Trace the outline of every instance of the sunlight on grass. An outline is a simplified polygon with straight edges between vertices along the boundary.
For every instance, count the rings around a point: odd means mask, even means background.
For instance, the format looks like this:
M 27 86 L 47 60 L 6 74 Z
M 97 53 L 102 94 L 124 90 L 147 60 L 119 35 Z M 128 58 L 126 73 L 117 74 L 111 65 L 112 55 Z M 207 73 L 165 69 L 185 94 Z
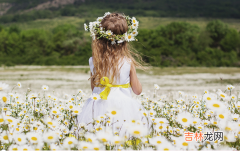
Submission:
M 83 30 L 83 23 L 86 21 L 94 21 L 94 18 L 89 18 L 69 17 L 57 17 L 59 18 L 47 19 L 38 19 L 38 20 L 21 23 L 16 23 L 6 24 L 7 26 L 12 25 L 17 25 L 22 29 L 24 30 L 29 29 L 36 29 L 34 28 L 41 29 L 50 30 L 59 25 L 64 24 L 71 24 L 77 27 L 81 30 Z M 198 26 L 202 29 L 206 27 L 207 23 L 214 19 L 200 18 L 169 18 L 163 17 L 165 18 L 155 17 L 138 17 L 136 18 L 140 21 L 140 25 L 139 28 L 142 29 L 153 29 L 161 25 L 164 26 L 170 23 L 175 21 L 178 22 L 186 22 L 197 25 Z M 221 20 L 229 25 L 229 27 L 234 28 L 240 31 L 240 19 L 221 19 Z

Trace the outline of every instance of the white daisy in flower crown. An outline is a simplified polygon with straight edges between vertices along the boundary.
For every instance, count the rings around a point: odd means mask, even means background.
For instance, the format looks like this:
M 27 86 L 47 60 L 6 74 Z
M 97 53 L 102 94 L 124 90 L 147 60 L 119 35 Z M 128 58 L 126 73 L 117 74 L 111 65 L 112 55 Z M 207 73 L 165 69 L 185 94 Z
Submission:
M 121 15 L 121 14 L 106 12 L 103 17 L 98 17 L 96 21 L 94 22 L 90 22 L 89 25 L 85 24 L 84 23 L 84 27 L 85 31 L 90 31 L 91 33 L 90 37 L 91 36 L 93 40 L 103 38 L 110 40 L 112 45 L 122 43 L 126 41 L 128 42 L 132 41 L 136 41 L 138 40 L 134 37 L 138 35 L 137 28 L 138 30 L 139 23 L 136 19 L 135 17 L 130 18 L 129 16 Z M 128 28 L 127 32 L 121 35 L 114 34 L 113 31 L 109 30 L 105 30 L 102 26 L 101 23 L 106 17 L 110 17 L 110 15 L 115 15 L 119 20 L 121 16 L 125 18 L 127 22 Z

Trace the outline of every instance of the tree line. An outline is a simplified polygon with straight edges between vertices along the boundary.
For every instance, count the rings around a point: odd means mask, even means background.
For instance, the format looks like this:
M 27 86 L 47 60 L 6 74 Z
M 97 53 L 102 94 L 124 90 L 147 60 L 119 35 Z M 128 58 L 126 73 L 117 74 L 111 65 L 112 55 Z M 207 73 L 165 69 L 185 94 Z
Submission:
M 76 3 L 65 6 L 61 6 L 57 8 L 51 8 L 44 10 L 38 10 L 22 13 L 23 11 L 37 6 L 37 5 L 47 1 L 53 1 L 51 0 L 12 0 L 13 7 L 9 10 L 7 14 L 1 17 L 0 18 L 0 23 L 23 22 L 33 20 L 46 18 L 50 18 L 62 16 L 77 16 L 82 18 L 91 17 L 98 17 L 99 15 L 109 11 L 112 12 L 123 12 L 128 15 L 133 16 L 140 16 L 163 17 L 190 17 L 225 18 L 240 18 L 240 0 L 182 0 L 143 0 L 104 0 L 75 0 Z
M 224 23 L 219 20 L 214 20 L 209 22 L 204 30 L 201 30 L 197 25 L 193 25 L 185 22 L 173 22 L 165 26 L 160 26 L 155 29 L 143 29 L 139 30 L 139 35 L 137 36 L 138 42 L 132 42 L 133 47 L 140 52 L 145 62 L 150 64 L 150 65 L 162 67 L 169 66 L 206 66 L 210 67 L 229 66 L 240 66 L 240 34 L 236 29 L 230 28 Z M 21 30 L 16 26 L 11 26 L 7 28 L 0 26 L 0 65 L 4 65 L 8 66 L 15 65 L 88 65 L 88 60 L 91 55 L 91 41 L 90 37 L 86 36 L 83 32 L 73 25 L 65 24 L 64 25 L 60 25 L 51 30 L 32 29 L 28 30 Z

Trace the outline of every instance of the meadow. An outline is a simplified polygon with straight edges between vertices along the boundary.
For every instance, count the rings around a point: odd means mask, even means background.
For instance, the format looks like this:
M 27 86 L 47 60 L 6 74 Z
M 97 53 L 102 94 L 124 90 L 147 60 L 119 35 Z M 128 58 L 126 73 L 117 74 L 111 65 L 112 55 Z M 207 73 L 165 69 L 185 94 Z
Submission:
M 50 19 L 40 19 L 32 21 L 16 23 L 12 23 L 4 24 L 6 26 L 10 26 L 14 25 L 19 27 L 19 28 L 23 30 L 32 29 L 39 29 L 50 30 L 60 25 L 65 24 L 71 24 L 77 27 L 79 27 L 79 30 L 83 30 L 83 23 L 95 20 L 95 18 L 91 17 L 86 18 L 74 17 L 75 16 L 69 17 L 65 17 L 61 16 L 63 17 L 58 17 Z M 142 25 L 138 28 L 141 29 L 154 29 L 160 25 L 164 26 L 171 23 L 172 22 L 186 22 L 192 24 L 198 25 L 201 29 L 204 29 L 209 21 L 216 20 L 217 18 L 189 18 L 184 18 L 164 17 L 137 17 L 137 18 L 141 24 Z M 234 28 L 240 31 L 240 19 L 219 19 L 222 21 L 227 24 L 230 28 Z
M 158 68 L 154 67 L 145 72 L 138 71 L 138 76 L 142 84 L 144 89 L 142 94 L 133 98 L 143 106 L 139 112 L 142 116 L 142 119 L 133 119 L 122 125 L 123 129 L 121 128 L 111 129 L 114 125 L 113 119 L 118 115 L 120 111 L 114 108 L 109 108 L 106 114 L 94 117 L 91 123 L 83 123 L 75 124 L 77 115 L 81 113 L 82 108 L 89 97 L 96 101 L 101 101 L 96 94 L 91 94 L 89 82 L 89 73 L 88 66 L 17 66 L 13 67 L 0 67 L 0 89 L 0 136 L 0 150 L 213 150 L 240 150 L 240 141 L 239 137 L 240 131 L 239 123 L 240 105 L 239 83 L 240 71 L 236 68 L 193 68 L 189 67 L 173 68 Z M 220 132 L 221 136 L 209 139 L 207 134 L 215 135 L 216 132 Z

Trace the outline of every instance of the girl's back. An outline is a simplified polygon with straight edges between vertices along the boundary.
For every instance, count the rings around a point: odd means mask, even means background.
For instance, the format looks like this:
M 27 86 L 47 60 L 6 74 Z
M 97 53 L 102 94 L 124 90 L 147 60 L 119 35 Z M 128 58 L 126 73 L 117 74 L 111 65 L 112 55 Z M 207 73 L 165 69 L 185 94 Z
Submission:
M 113 80 L 109 80 L 112 81 L 114 82 L 111 84 L 117 85 L 121 85 L 130 83 L 130 77 L 131 63 L 130 59 L 127 59 L 126 57 L 123 59 L 119 60 L 118 69 L 119 67 L 119 74 L 120 74 L 119 78 L 114 77 L 116 78 Z M 120 88 L 118 87 L 114 88 L 114 87 L 110 89 L 120 89 L 120 91 L 124 92 L 126 95 L 131 96 L 131 88 Z M 89 63 L 91 73 L 95 74 L 94 73 L 94 71 L 93 58 L 91 57 L 90 56 Z M 94 87 L 93 92 L 93 93 L 97 93 L 97 94 L 101 93 L 104 89 L 105 88 L 98 87 Z M 111 77 L 112 76 L 106 75 L 107 77 Z

